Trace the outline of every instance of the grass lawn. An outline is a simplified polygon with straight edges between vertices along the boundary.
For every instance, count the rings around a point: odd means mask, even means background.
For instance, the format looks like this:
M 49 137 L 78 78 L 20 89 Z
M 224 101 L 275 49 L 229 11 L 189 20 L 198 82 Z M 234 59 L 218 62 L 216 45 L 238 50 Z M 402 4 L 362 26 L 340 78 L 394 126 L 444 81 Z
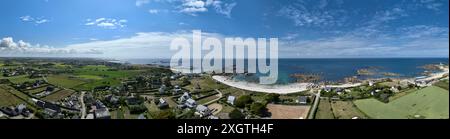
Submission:
M 228 95 L 230 95 L 238 97 L 242 95 L 248 94 L 250 94 L 246 92 L 246 91 L 231 87 L 226 87 L 228 88 L 220 89 L 220 90 L 225 96 Z
M 327 98 L 322 98 L 320 101 L 318 108 L 315 114 L 315 119 L 334 119 L 334 117 L 330 102 L 331 101 Z
M 125 113 L 123 109 L 123 107 L 119 109 L 116 111 L 116 118 L 119 119 L 125 119 L 124 113 Z
M 411 88 L 409 89 L 400 91 L 402 92 L 397 93 L 394 95 L 390 97 L 389 96 L 389 100 L 390 102 L 402 97 L 406 95 L 417 91 L 417 89 L 415 88 Z
M 65 88 L 74 88 L 74 87 L 85 83 L 84 81 L 64 75 L 50 75 L 52 76 L 48 76 L 47 79 L 49 83 L 55 85 L 55 86 L 59 86 Z
M 338 119 L 351 119 L 355 117 L 366 119 L 367 117 L 360 111 L 358 109 L 351 101 L 333 101 L 332 100 L 331 105 L 335 118 Z
M 216 99 L 220 98 L 216 95 L 218 94 L 216 94 L 205 98 L 203 98 L 199 100 L 197 100 L 197 103 L 200 104 L 204 104 L 209 102 L 215 99 Z
M 32 82 L 37 80 L 42 78 L 38 78 L 32 79 L 28 78 L 28 76 L 26 75 L 22 75 L 20 76 L 4 77 L 1 78 L 5 79 L 9 79 L 12 83 L 16 84 L 20 84 L 29 81 L 27 82 Z
M 104 79 L 102 77 L 94 75 L 79 75 L 76 77 L 89 80 L 99 80 Z
M 16 97 L 16 99 L 18 99 L 22 102 L 20 103 L 27 103 L 28 108 L 29 108 L 35 111 L 36 110 L 34 102 L 32 101 L 30 97 L 23 93 L 14 89 L 13 87 L 6 85 L 0 85 L 0 89 L 7 91 L 12 95 Z M 17 100 L 7 100 L 11 102 L 16 102 Z M 0 100 L 3 101 L 4 101 L 2 96 L 1 98 L 0 96 Z M 8 98 L 7 96 L 4 98 Z M 10 96 L 9 98 L 11 98 Z
M 228 87 L 224 85 L 219 83 L 216 83 L 212 78 L 208 77 L 202 77 L 200 78 L 192 79 L 191 82 L 191 84 L 183 88 L 192 92 L 194 91 L 194 88 L 197 84 L 201 87 L 200 92 L 210 92 L 215 90 L 216 89 L 222 89 Z
M 78 86 L 72 89 L 81 90 L 91 90 L 99 86 L 116 86 L 121 84 L 121 79 L 125 79 L 136 75 L 143 71 L 137 70 L 121 70 L 117 71 L 99 70 L 95 70 L 77 69 L 75 75 L 78 76 L 85 77 L 83 78 L 98 79 L 91 82 L 84 84 Z
M 370 99 L 358 100 L 354 103 L 365 113 L 372 118 L 379 119 L 411 119 L 416 118 L 439 119 L 449 119 L 449 91 L 435 86 L 431 86 L 411 93 L 386 104 L 374 99 Z
M 19 104 L 23 104 L 24 102 L 20 99 L 10 93 L 6 90 L 2 88 L 0 88 L 0 107 L 11 106 L 15 106 Z
M 440 81 L 435 84 L 435 86 L 441 87 L 442 88 L 446 90 L 449 90 L 449 81 L 447 80 L 442 80 L 444 81 Z
M 53 93 L 50 95 L 43 98 L 43 100 L 54 102 L 56 102 L 69 96 L 73 94 L 74 93 L 76 92 L 72 90 L 60 90 L 60 91 Z
M 1 88 L 10 92 L 10 93 L 15 95 L 19 98 L 25 101 L 31 101 L 30 97 L 21 92 L 16 90 L 12 87 L 7 85 L 0 85 L 0 89 Z
M 30 94 L 35 94 L 42 93 L 45 89 L 46 91 L 47 86 L 45 86 L 38 88 L 25 91 Z
M 164 97 L 164 99 L 169 105 L 169 107 L 173 107 L 171 108 L 176 107 L 177 107 L 178 104 L 173 100 L 173 97 Z

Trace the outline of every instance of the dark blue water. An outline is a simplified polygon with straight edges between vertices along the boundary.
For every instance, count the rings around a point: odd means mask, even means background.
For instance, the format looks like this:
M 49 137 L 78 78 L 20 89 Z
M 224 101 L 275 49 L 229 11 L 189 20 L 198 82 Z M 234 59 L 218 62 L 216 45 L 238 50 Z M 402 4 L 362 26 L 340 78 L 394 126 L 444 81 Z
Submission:
M 449 64 L 449 58 L 367 58 L 359 59 L 353 58 L 355 59 L 279 59 L 279 70 L 278 83 L 282 84 L 294 82 L 297 80 L 289 76 L 296 73 L 301 74 L 311 74 L 320 75 L 321 81 L 342 81 L 344 78 L 349 77 L 356 76 L 359 69 L 373 69 L 376 74 L 369 76 L 358 76 L 359 79 L 370 78 L 382 78 L 386 76 L 381 73 L 392 73 L 399 74 L 394 77 L 402 78 L 422 76 L 422 75 L 426 70 L 422 66 L 430 64 Z M 135 64 L 158 64 L 168 66 L 168 60 L 156 59 L 147 60 L 143 59 L 137 60 L 128 60 L 126 61 Z M 251 77 L 247 77 L 244 79 L 250 80 L 257 79 L 258 74 Z

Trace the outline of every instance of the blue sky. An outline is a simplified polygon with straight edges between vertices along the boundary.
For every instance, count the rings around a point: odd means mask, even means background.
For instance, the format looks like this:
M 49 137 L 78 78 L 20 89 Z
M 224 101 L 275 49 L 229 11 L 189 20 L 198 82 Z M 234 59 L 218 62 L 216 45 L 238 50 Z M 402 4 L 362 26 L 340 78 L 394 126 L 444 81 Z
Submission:
M 449 52 L 448 41 L 449 33 L 448 24 L 449 17 L 448 0 L 295 0 L 63 0 L 2 0 L 0 12 L 1 21 L 0 28 L 0 56 L 42 56 L 124 58 L 168 58 L 174 53 L 169 50 L 170 41 L 175 37 L 189 37 L 192 30 L 202 30 L 204 36 L 223 38 L 228 37 L 266 37 L 275 37 L 280 39 L 280 57 L 299 58 L 358 57 L 448 57 Z

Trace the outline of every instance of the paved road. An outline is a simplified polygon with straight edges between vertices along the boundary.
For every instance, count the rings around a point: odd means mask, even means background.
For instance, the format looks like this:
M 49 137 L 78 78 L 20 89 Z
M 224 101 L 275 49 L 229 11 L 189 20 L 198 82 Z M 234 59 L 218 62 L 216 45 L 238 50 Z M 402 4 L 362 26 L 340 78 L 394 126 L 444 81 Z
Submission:
M 314 119 L 315 113 L 317 109 L 320 99 L 321 93 L 320 95 L 320 90 L 318 90 L 316 94 L 316 96 L 314 100 L 314 103 L 311 109 L 310 108 L 310 112 L 308 116 L 308 119 Z
M 86 109 L 84 101 L 84 97 L 85 93 L 83 90 L 80 95 L 80 99 L 79 97 L 81 105 L 80 113 L 81 111 L 81 119 L 85 119 L 86 115 Z

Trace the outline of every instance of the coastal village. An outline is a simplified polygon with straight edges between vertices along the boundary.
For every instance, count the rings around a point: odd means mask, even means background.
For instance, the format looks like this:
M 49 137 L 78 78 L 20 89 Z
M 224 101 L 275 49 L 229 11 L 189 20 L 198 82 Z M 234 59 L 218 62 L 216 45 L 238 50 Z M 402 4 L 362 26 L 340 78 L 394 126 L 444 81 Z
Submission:
M 424 65 L 425 69 L 437 71 L 426 73 L 422 76 L 413 78 L 380 78 L 359 80 L 352 76 L 342 82 L 331 83 L 327 82 L 303 82 L 284 85 L 274 85 L 270 86 L 233 80 L 230 74 L 204 73 L 200 74 L 185 74 L 174 72 L 170 68 L 158 65 L 138 65 L 110 62 L 105 60 L 89 59 L 1 58 L 0 63 L 0 119 L 422 119 L 426 118 L 435 119 L 448 119 L 448 84 L 449 67 L 445 64 L 438 64 Z M 357 70 L 354 74 L 371 74 L 366 70 Z M 384 73 L 388 75 L 394 75 L 394 73 Z

